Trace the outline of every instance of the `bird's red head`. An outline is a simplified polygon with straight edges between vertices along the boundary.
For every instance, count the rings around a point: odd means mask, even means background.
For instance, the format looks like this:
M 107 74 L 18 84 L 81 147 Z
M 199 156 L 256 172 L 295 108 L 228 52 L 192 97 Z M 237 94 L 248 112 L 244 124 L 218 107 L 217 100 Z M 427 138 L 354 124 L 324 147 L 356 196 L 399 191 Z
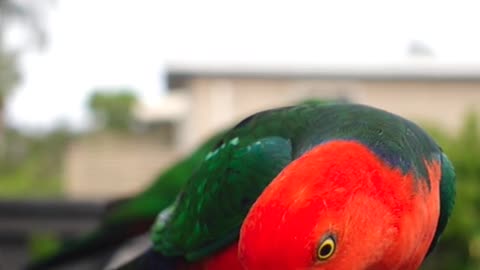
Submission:
M 433 238 L 439 214 L 439 203 L 438 184 L 440 177 L 440 168 L 437 163 L 429 164 L 430 190 L 424 181 L 415 180 L 413 174 L 406 174 L 386 164 L 364 145 L 354 141 L 332 141 L 316 147 L 286 167 L 264 191 L 252 207 L 242 226 L 239 244 L 239 257 L 245 268 L 250 270 L 283 269 L 287 270 L 324 269 L 348 270 L 355 269 L 417 269 L 423 260 Z

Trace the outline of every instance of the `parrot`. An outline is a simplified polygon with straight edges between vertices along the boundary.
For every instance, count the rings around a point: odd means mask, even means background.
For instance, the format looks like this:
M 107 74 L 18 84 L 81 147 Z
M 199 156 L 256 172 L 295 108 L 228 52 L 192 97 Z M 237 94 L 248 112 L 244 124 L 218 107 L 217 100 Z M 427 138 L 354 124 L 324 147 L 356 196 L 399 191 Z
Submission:
M 102 253 L 103 254 L 114 250 L 119 246 L 131 239 L 147 232 L 155 220 L 158 213 L 172 203 L 177 195 L 192 173 L 201 163 L 204 157 L 224 134 L 226 130 L 220 130 L 206 140 L 188 156 L 179 161 L 156 177 L 152 184 L 135 196 L 127 198 L 116 199 L 107 203 L 106 212 L 99 226 L 94 230 L 83 237 L 65 242 L 58 249 L 31 262 L 25 269 L 32 270 L 41 270 L 68 264 Z M 296 104 L 334 104 L 345 103 L 345 100 L 329 100 L 314 98 L 301 100 Z
M 188 179 L 190 175 L 201 162 L 208 152 L 223 134 L 223 130 L 219 132 L 208 139 L 203 143 L 190 155 L 184 158 L 157 176 L 151 185 L 138 195 L 131 198 L 117 199 L 108 203 L 106 207 L 106 212 L 99 227 L 92 232 L 83 237 L 76 240 L 67 241 L 57 250 L 30 263 L 25 269 L 33 270 L 50 269 L 62 265 L 68 264 L 99 253 L 104 253 L 112 250 L 123 243 L 132 238 L 148 231 L 150 227 L 154 222 L 158 212 L 174 202 L 176 196 Z
M 455 170 L 447 156 L 432 138 L 416 124 L 404 118 L 380 109 L 361 104 L 311 104 L 277 108 L 257 113 L 243 120 L 222 136 L 193 173 L 172 204 L 160 212 L 151 230 L 151 247 L 141 255 L 121 266 L 118 270 L 139 269 L 255 270 L 274 269 L 297 270 L 335 270 L 367 269 L 371 270 L 418 269 L 427 255 L 432 252 L 447 224 L 455 203 Z

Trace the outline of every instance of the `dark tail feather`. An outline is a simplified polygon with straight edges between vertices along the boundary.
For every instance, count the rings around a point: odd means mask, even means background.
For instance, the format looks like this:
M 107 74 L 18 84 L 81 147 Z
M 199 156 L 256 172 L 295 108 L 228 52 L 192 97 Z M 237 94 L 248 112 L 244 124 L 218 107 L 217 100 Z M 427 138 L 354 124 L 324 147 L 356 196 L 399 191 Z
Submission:
M 156 252 L 151 248 L 136 258 L 126 264 L 113 270 L 173 270 L 177 268 L 178 262 L 178 258 L 168 258 Z

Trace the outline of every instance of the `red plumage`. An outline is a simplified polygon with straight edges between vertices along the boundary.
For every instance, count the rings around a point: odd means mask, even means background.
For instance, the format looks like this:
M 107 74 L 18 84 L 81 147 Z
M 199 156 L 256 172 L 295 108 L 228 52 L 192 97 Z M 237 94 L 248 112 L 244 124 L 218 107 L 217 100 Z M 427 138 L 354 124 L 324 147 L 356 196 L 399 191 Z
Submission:
M 352 141 L 334 141 L 318 146 L 289 165 L 265 190 L 253 206 L 242 227 L 240 242 L 240 256 L 249 270 L 274 269 L 368 269 L 417 269 L 422 262 L 433 237 L 439 214 L 439 192 L 430 192 L 424 181 L 414 181 L 414 174 L 403 174 L 399 169 L 391 168 L 371 151 L 360 143 Z M 336 253 L 327 261 L 321 262 L 316 259 L 316 249 L 323 234 L 330 232 L 335 235 L 337 244 Z M 428 164 L 431 189 L 438 191 L 440 176 L 440 165 L 436 164 Z M 379 258 L 386 258 L 373 266 L 372 263 Z

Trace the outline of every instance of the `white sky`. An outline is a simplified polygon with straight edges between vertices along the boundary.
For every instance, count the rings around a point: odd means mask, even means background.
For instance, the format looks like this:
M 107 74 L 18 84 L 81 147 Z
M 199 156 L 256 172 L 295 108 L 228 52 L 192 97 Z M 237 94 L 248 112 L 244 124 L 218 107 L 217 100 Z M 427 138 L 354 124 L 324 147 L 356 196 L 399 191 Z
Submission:
M 58 0 L 47 16 L 48 47 L 41 52 L 32 52 L 24 56 L 22 64 L 24 80 L 10 100 L 7 120 L 15 126 L 44 128 L 51 127 L 60 120 L 69 121 L 73 126 L 80 127 L 86 124 L 86 100 L 92 89 L 100 87 L 129 86 L 137 90 L 145 102 L 161 96 L 163 85 L 161 78 L 165 63 L 221 63 L 285 65 L 378 64 L 403 62 L 407 60 L 406 50 L 411 40 L 418 40 L 432 48 L 435 55 L 434 63 L 480 63 L 480 18 L 478 14 L 480 2 L 448 1 L 292 1 L 202 1 L 92 0 Z

